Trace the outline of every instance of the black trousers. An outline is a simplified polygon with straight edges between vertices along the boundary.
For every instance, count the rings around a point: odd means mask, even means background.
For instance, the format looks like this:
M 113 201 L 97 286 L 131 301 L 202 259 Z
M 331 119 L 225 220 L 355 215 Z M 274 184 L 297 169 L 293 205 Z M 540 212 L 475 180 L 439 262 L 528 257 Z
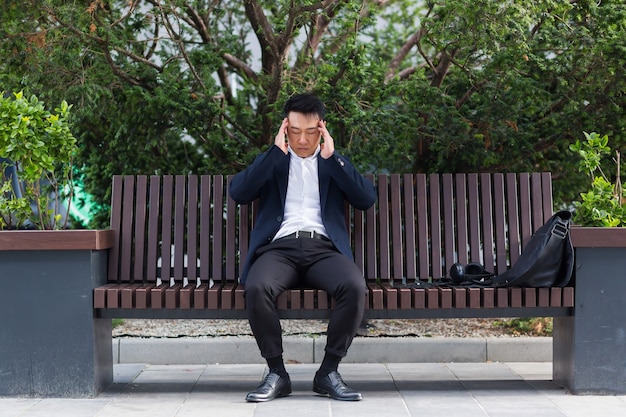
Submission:
M 275 303 L 278 296 L 286 289 L 304 287 L 324 290 L 334 298 L 335 306 L 331 314 L 328 326 L 326 351 L 344 358 L 362 320 L 365 300 L 366 288 L 365 280 L 354 262 L 336 250 L 330 241 L 308 238 L 283 238 L 257 249 L 258 258 L 251 267 L 245 285 L 245 299 L 248 319 L 262 356 L 266 358 L 273 358 L 282 355 L 282 330 Z

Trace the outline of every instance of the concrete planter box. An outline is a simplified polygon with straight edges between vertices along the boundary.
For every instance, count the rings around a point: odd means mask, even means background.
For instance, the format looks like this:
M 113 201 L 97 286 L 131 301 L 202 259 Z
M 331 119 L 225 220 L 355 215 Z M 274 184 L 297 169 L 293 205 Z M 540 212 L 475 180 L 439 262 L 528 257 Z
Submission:
M 2 319 L 0 332 L 0 396 L 43 397 L 93 397 L 112 382 L 112 350 L 99 349 L 98 345 L 110 347 L 110 343 L 98 343 L 111 338 L 111 320 L 93 319 L 93 288 L 106 282 L 108 248 L 112 245 L 113 230 L 64 230 L 60 231 L 0 231 L 0 315 Z
M 575 251 L 575 309 L 573 317 L 555 317 L 554 328 L 554 379 L 575 393 L 584 394 L 626 394 L 626 228 L 574 227 L 570 230 Z

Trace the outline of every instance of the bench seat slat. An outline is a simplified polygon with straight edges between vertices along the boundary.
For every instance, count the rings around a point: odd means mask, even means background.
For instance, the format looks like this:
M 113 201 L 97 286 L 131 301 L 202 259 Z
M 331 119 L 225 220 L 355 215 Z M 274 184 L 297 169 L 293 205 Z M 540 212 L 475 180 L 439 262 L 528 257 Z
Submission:
M 135 296 L 139 287 L 143 286 L 140 284 L 133 284 L 121 289 L 121 308 L 134 308 L 136 304 L 135 301 Z
M 179 304 L 181 309 L 190 309 L 192 305 L 192 293 L 193 289 L 191 285 L 187 285 L 187 286 L 181 288 L 179 292 Z
M 411 290 L 407 288 L 400 288 L 402 289 L 398 289 L 398 300 L 399 308 L 402 309 L 411 309 L 412 305 Z
M 289 298 L 289 308 L 298 310 L 301 309 L 302 305 L 301 298 L 301 294 L 300 290 L 294 289 L 290 290 L 288 290 Z
M 423 289 L 414 289 L 413 292 L 413 305 L 414 309 L 421 310 L 426 309 L 426 291 Z
M 205 308 L 212 309 L 219 309 L 220 305 L 221 293 L 222 289 L 221 285 L 214 285 L 207 290 L 207 307 Z
M 385 309 L 394 310 L 398 308 L 398 293 L 397 289 L 392 287 L 389 283 L 385 282 L 381 286 L 383 292 L 384 300 L 383 304 Z
M 197 286 L 193 290 L 193 309 L 205 309 L 209 305 L 207 301 L 208 299 L 208 295 L 209 285 L 206 283 L 202 283 L 201 285 Z
M 245 309 L 245 305 L 244 292 L 245 289 L 243 285 L 238 285 L 235 289 L 235 309 L 238 310 L 243 310 Z
M 146 309 L 151 307 L 150 300 L 150 290 L 155 284 L 147 284 L 141 286 L 136 290 L 135 297 L 135 304 L 136 302 L 135 308 L 140 309 Z
M 180 291 L 182 287 L 180 283 L 165 289 L 165 309 L 177 309 L 180 305 Z
M 226 310 L 234 309 L 235 305 L 235 283 L 226 283 L 222 288 L 220 294 L 220 308 Z
M 315 292 L 317 291 L 310 289 L 306 289 L 304 290 L 303 291 L 303 308 L 307 310 L 314 310 L 315 308 Z
M 445 287 L 437 288 L 438 308 L 444 309 L 448 309 L 453 308 L 453 292 L 451 288 Z
M 127 286 L 127 284 L 120 286 L 112 286 L 106 289 L 106 304 L 107 308 L 121 308 L 120 295 L 121 291 Z
M 317 293 L 317 308 L 320 309 L 324 310 L 329 308 L 330 303 L 329 302 L 329 297 L 326 291 L 322 290 L 318 290 Z
M 482 288 L 481 301 L 481 308 L 494 308 L 495 306 L 495 288 L 484 288 L 483 290 Z
M 453 288 L 453 294 L 454 304 L 455 308 L 467 308 L 467 298 L 465 288 Z
M 150 289 L 149 294 L 150 304 L 151 308 L 160 309 L 165 307 L 165 291 L 168 287 L 167 284 L 160 284 Z

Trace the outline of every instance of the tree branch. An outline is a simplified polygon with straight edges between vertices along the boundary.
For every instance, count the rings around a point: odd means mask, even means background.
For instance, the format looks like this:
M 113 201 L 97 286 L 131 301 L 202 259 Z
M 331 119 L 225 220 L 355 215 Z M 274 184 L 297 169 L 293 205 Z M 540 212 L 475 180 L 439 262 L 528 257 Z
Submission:
M 198 73 L 192 61 L 190 60 L 180 35 L 176 34 L 167 13 L 161 8 L 161 12 L 165 25 L 167 31 L 171 39 L 175 42 L 178 47 L 194 78 L 204 91 L 206 87 L 204 82 Z
M 60 19 L 52 10 L 48 9 L 48 12 L 53 20 L 80 37 L 84 38 L 90 41 L 108 51 L 110 49 L 127 57 L 134 61 L 142 63 L 162 73 L 163 68 L 143 57 L 137 55 L 125 49 L 112 45 L 106 40 L 97 36 L 92 35 L 85 33 L 74 26 Z
M 389 66 L 389 70 L 386 75 L 385 82 L 387 82 L 393 78 L 400 65 L 413 47 L 417 45 L 420 54 L 431 69 L 435 73 L 435 68 L 421 47 L 421 42 L 422 36 L 427 32 L 423 24 L 422 24 L 419 30 L 408 39 L 391 61 Z M 431 5 L 424 18 L 428 18 L 435 5 Z
M 332 19 L 338 12 L 341 8 L 343 1 L 339 0 L 329 0 L 318 4 L 307 7 L 306 6 L 299 9 L 295 9 L 293 14 L 295 19 L 295 13 L 299 13 L 316 10 L 318 8 L 322 8 L 323 13 L 320 13 L 313 19 L 312 28 L 307 37 L 306 49 L 310 49 L 312 56 L 317 51 L 323 35 L 326 31 Z M 308 9 L 311 7 L 318 7 L 311 10 Z
M 487 80 L 483 80 L 478 83 L 474 85 L 468 90 L 465 93 L 461 98 L 457 100 L 455 104 L 455 108 L 458 109 L 464 104 L 468 101 L 472 94 L 480 90 L 487 84 Z
M 146 59 L 150 59 L 154 54 L 158 45 L 159 34 L 160 30 L 160 26 L 157 20 L 155 18 L 154 27 L 154 37 L 153 37 L 151 46 L 149 47 L 147 52 L 145 56 Z
M 224 97 L 228 104 L 233 104 L 233 99 L 232 86 L 225 67 L 220 66 L 217 71 L 220 82 L 222 86 L 222 90 Z
M 136 77 L 131 76 L 116 65 L 111 56 L 109 50 L 105 48 L 103 51 L 107 62 L 110 67 L 115 75 L 132 85 L 138 86 L 150 91 L 151 91 L 155 88 Z
M 271 50 L 274 55 L 279 56 L 274 33 L 272 27 L 264 13 L 261 7 L 256 0 L 245 0 L 244 5 L 247 17 L 250 22 L 259 42 L 264 56 L 267 49 Z
M 129 8 L 127 13 L 119 18 L 119 19 L 113 22 L 110 26 L 115 26 L 125 20 L 133 13 L 137 6 L 139 2 L 139 0 L 133 0 L 129 1 Z
M 212 40 L 209 33 L 208 29 L 204 21 L 199 14 L 196 9 L 195 9 L 190 5 L 186 2 L 185 6 L 187 13 L 190 17 L 190 18 L 193 23 L 192 27 L 197 31 L 201 38 L 204 43 L 210 43 Z
M 434 72 L 435 74 L 431 82 L 431 86 L 439 88 L 442 85 L 445 78 L 448 73 L 449 68 L 453 61 L 454 56 L 458 53 L 458 49 L 454 49 L 450 54 L 444 51 L 440 53 L 440 60 Z
M 224 53 L 222 56 L 229 65 L 238 70 L 242 72 L 247 77 L 256 83 L 258 80 L 258 76 L 251 67 L 244 62 L 240 60 L 236 57 L 228 53 Z
M 405 43 L 391 61 L 389 65 L 389 70 L 385 77 L 385 82 L 388 82 L 392 78 L 393 78 L 397 70 L 401 63 L 406 57 L 412 48 L 420 42 L 422 33 L 423 33 L 421 28 L 420 30 L 412 35 Z

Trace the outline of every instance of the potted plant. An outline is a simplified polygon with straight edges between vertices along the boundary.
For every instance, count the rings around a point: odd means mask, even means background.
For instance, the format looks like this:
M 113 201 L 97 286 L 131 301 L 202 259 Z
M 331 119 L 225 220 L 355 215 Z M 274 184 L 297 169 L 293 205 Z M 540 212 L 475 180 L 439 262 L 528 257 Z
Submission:
M 615 157 L 609 159 L 615 164 L 615 171 L 614 182 L 610 179 L 605 171 L 607 167 L 603 167 L 603 164 L 612 153 L 611 149 L 608 145 L 608 135 L 602 136 L 594 132 L 590 133 L 584 132 L 586 141 L 577 140 L 574 144 L 570 145 L 570 149 L 580 157 L 579 168 L 580 172 L 587 172 L 591 181 L 590 188 L 587 192 L 580 194 L 581 200 L 574 203 L 576 209 L 573 218 L 574 223 L 582 226 L 601 227 L 607 227 L 626 226 L 626 209 L 623 205 L 625 196 L 621 181 L 621 156 L 619 151 L 615 150 Z
M 554 350 L 554 376 L 556 381 L 562 383 L 576 393 L 626 393 L 626 376 L 623 372 L 622 358 L 626 356 L 625 332 L 626 326 L 626 305 L 623 301 L 623 295 L 626 291 L 626 218 L 625 195 L 621 183 L 621 163 L 620 152 L 610 150 L 608 136 L 584 132 L 585 140 L 571 144 L 570 149 L 580 157 L 579 169 L 589 174 L 590 186 L 588 190 L 580 194 L 580 200 L 575 202 L 571 237 L 575 252 L 575 304 L 573 316 L 554 318 L 554 331 L 555 339 Z
M 58 229 L 67 227 L 67 205 L 71 204 L 72 190 L 72 162 L 77 149 L 76 140 L 70 130 L 69 113 L 71 106 L 64 100 L 53 113 L 45 109 L 44 104 L 34 95 L 29 98 L 25 98 L 22 91 L 11 96 L 3 93 L 0 102 L 0 171 L 4 173 L 0 190 L 0 228 L 9 228 Z
M 52 112 L 46 109 L 43 102 L 33 95 L 28 98 L 22 92 L 7 94 L 2 92 L 0 99 L 0 250 L 43 249 L 48 246 L 57 249 L 77 248 L 96 243 L 95 239 L 103 239 L 102 233 L 91 230 L 77 230 L 60 233 L 52 232 L 67 229 L 70 223 L 68 214 L 73 194 L 72 174 L 74 156 L 77 150 L 77 142 L 71 131 L 70 116 L 71 105 L 64 101 Z
M 580 158 L 579 171 L 588 173 L 590 181 L 590 186 L 588 190 L 580 194 L 580 200 L 574 202 L 574 212 L 572 220 L 575 226 L 572 230 L 572 238 L 575 246 L 622 246 L 626 244 L 626 195 L 621 182 L 621 154 L 618 150 L 612 151 L 608 143 L 609 139 L 607 135 L 583 132 L 585 136 L 585 141 L 578 140 L 569 147 Z
M 93 288 L 106 282 L 107 249 L 112 245 L 112 230 L 69 230 L 67 211 L 72 195 L 72 163 L 78 145 L 70 129 L 69 114 L 71 107 L 64 101 L 52 112 L 46 110 L 44 104 L 34 96 L 27 98 L 21 93 L 3 94 L 0 98 L 0 230 L 0 283 L 3 289 L 0 293 L 0 315 L 6 319 L 0 337 L 0 375 L 0 395 L 37 396 L 93 396 L 113 377 L 105 374 L 112 360 L 112 353 L 102 341 L 111 337 L 111 321 L 93 318 Z

